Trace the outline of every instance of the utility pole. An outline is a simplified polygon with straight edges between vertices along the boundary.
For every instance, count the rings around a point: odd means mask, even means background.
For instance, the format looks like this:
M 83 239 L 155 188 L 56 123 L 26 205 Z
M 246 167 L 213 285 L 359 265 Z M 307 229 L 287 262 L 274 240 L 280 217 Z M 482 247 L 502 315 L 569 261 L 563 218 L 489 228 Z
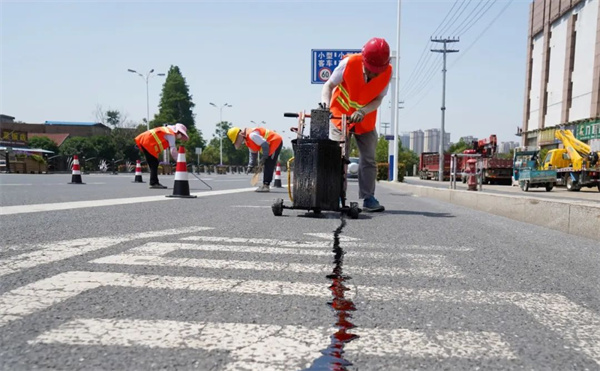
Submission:
M 431 38 L 431 41 L 434 42 L 443 43 L 443 49 L 431 49 L 432 52 L 443 53 L 443 81 L 442 104 L 441 110 L 442 114 L 440 135 L 439 158 L 439 173 L 438 180 L 443 183 L 444 175 L 444 152 L 445 132 L 444 128 L 445 124 L 445 109 L 446 111 L 445 103 L 446 81 L 446 71 L 447 73 L 446 64 L 446 53 L 455 53 L 459 51 L 454 49 L 447 49 L 447 44 L 450 43 L 459 42 L 459 38 L 451 38 L 453 39 L 446 38 L 442 39 L 438 38 Z

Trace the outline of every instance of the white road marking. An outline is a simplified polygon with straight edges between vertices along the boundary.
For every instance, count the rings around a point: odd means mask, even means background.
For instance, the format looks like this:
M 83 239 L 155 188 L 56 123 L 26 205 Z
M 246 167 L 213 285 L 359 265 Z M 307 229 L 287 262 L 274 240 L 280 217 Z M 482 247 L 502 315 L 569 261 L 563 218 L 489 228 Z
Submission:
M 128 255 L 157 256 L 164 256 L 173 252 L 181 250 L 203 251 L 210 252 L 217 251 L 222 252 L 245 253 L 272 254 L 295 255 L 321 256 L 332 257 L 333 253 L 328 250 L 304 249 L 289 247 L 273 247 L 241 245 L 218 245 L 166 242 L 150 242 L 141 246 L 130 249 L 121 253 Z M 395 260 L 408 260 L 414 263 L 427 264 L 427 260 L 440 264 L 451 264 L 444 261 L 446 257 L 442 255 L 403 253 L 387 253 L 366 251 L 364 252 L 351 251 L 345 252 L 344 257 L 349 258 L 361 258 Z
M 28 213 L 53 211 L 95 207 L 134 204 L 149 202 L 168 201 L 178 200 L 178 198 L 168 198 L 163 194 L 158 196 L 136 197 L 113 199 L 79 201 L 56 203 L 27 205 L 5 206 L 0 209 L 0 215 L 10 215 Z M 238 189 L 210 191 L 196 193 L 190 194 L 199 197 L 207 197 L 254 191 L 256 188 L 242 188 Z
M 0 277 L 6 275 L 14 273 L 41 265 L 51 263 L 98 250 L 110 247 L 126 241 L 145 238 L 166 236 L 198 232 L 211 229 L 207 227 L 190 227 L 188 228 L 179 228 L 160 231 L 152 231 L 130 234 L 119 237 L 104 237 L 86 238 L 54 242 L 30 246 L 27 247 L 28 249 L 35 248 L 35 251 L 14 256 L 0 260 Z
M 322 238 L 328 240 L 333 240 L 333 233 L 305 233 L 303 234 Z M 341 235 L 340 235 L 339 238 L 340 241 L 357 241 L 362 240 L 359 238 L 352 237 Z
M 210 259 L 165 257 L 154 255 L 132 255 L 124 253 L 92 260 L 90 263 L 103 264 L 157 266 L 170 267 L 183 267 L 211 269 L 251 270 L 264 271 L 278 271 L 302 273 L 313 273 L 326 274 L 331 272 L 332 266 L 328 264 L 313 264 L 233 260 L 235 259 Z M 413 276 L 455 278 L 461 278 L 465 276 L 455 268 L 447 263 L 444 256 L 434 256 L 430 255 L 420 256 L 410 254 L 404 257 L 409 259 L 411 264 L 406 267 L 370 267 L 366 268 L 352 265 L 346 263 L 344 267 L 345 273 L 351 276 L 354 274 L 384 276 Z
M 135 288 L 204 291 L 284 296 L 289 295 L 330 298 L 331 294 L 325 284 L 294 283 L 279 281 L 242 280 L 194 277 L 139 275 L 120 273 L 71 271 L 23 286 L 0 295 L 0 327 L 8 323 L 72 298 L 82 292 L 102 286 L 131 287 Z M 600 315 L 570 301 L 562 295 L 512 292 L 489 292 L 469 290 L 450 290 L 398 288 L 378 286 L 360 288 L 358 295 L 353 290 L 346 293 L 348 299 L 356 301 L 385 301 L 394 300 L 400 303 L 419 302 L 451 302 L 464 304 L 497 305 L 515 305 L 530 315 L 547 328 L 561 336 L 577 350 L 586 354 L 600 366 Z
M 331 241 L 304 241 L 302 242 L 290 240 L 284 240 L 260 238 L 246 238 L 228 237 L 206 236 L 192 236 L 181 238 L 182 241 L 187 241 L 219 242 L 237 244 L 257 244 L 271 246 L 293 247 L 312 248 L 327 248 L 333 246 L 333 232 L 330 236 Z M 388 248 L 393 247 L 397 249 L 409 249 L 433 251 L 446 251 L 467 252 L 474 250 L 471 248 L 460 246 L 455 247 L 449 246 L 427 245 L 405 245 L 392 243 L 388 244 L 372 243 L 365 243 L 353 241 L 345 241 L 342 247 L 345 249 L 352 248 Z
M 72 320 L 31 340 L 28 344 L 66 344 L 70 345 L 138 347 L 178 349 L 226 350 L 234 361 L 225 369 L 263 369 L 257 366 L 268 364 L 269 369 L 284 370 L 301 369 L 311 366 L 304 360 L 320 358 L 320 351 L 331 343 L 330 337 L 337 329 L 321 327 L 309 328 L 305 326 L 202 322 L 183 322 L 166 320 L 106 319 L 73 319 Z M 429 333 L 404 329 L 386 329 L 356 328 L 351 332 L 360 336 L 346 345 L 344 349 L 345 353 L 356 352 L 367 355 L 427 358 L 434 356 L 438 358 L 500 359 L 515 359 L 516 357 L 499 334 L 491 332 L 449 331 L 433 331 Z

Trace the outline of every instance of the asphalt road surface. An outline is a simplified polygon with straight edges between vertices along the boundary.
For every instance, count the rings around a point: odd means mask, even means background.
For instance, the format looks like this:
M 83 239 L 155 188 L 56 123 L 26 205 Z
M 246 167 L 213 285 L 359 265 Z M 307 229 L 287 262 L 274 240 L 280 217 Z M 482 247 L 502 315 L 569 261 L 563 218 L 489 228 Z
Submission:
M 200 176 L 212 189 L 190 175 L 191 199 L 164 197 L 172 193 L 173 177 L 160 177 L 167 190 L 152 190 L 129 175 L 84 175 L 84 185 L 67 185 L 71 175 L 28 175 L 0 174 L 1 245 L 0 250 L 0 370 L 60 369 L 65 370 L 356 370 L 471 369 L 600 370 L 600 248 L 595 241 L 429 199 L 410 196 L 388 183 L 379 183 L 376 196 L 386 207 L 385 213 L 361 213 L 358 220 L 342 218 L 339 213 L 324 211 L 318 218 L 301 210 L 284 210 L 282 217 L 273 216 L 271 205 L 278 196 L 290 207 L 287 188 L 275 188 L 268 194 L 254 193 L 247 175 Z M 356 182 L 349 182 L 349 201 L 357 200 Z

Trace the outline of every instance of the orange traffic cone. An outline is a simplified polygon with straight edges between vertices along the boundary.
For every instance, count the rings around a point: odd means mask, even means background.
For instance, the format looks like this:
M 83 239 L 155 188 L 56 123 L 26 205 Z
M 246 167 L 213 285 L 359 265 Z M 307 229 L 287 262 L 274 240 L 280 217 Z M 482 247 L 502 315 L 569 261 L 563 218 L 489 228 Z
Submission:
M 72 179 L 70 183 L 67 184 L 83 184 L 81 174 L 79 161 L 77 155 L 74 155 L 73 159 L 72 170 Z
M 145 183 L 142 178 L 142 175 L 141 164 L 140 160 L 137 160 L 136 163 L 135 174 L 134 183 Z
M 281 163 L 277 162 L 275 175 L 274 182 L 274 187 L 277 188 L 282 188 L 281 177 L 281 169 L 280 164 Z
M 166 197 L 196 198 L 198 196 L 190 195 L 187 166 L 185 156 L 185 149 L 182 145 L 179 148 L 177 161 L 176 166 L 174 186 L 172 195 L 166 195 Z

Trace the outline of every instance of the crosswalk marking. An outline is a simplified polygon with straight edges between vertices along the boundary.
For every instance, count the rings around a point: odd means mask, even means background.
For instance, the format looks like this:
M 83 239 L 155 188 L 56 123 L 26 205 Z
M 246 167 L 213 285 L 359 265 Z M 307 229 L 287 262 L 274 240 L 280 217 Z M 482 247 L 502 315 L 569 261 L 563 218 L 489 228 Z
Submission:
M 131 265 L 179 267 L 214 269 L 250 270 L 265 271 L 280 271 L 302 273 L 319 273 L 326 274 L 331 272 L 331 264 L 312 264 L 277 262 L 248 261 L 229 259 L 176 258 L 153 255 L 134 255 L 123 253 L 92 260 L 91 263 L 100 264 Z M 382 276 L 412 276 L 458 278 L 465 276 L 453 267 L 446 265 L 445 256 L 408 256 L 412 264 L 406 267 L 362 267 L 345 264 L 345 272 L 351 275 L 356 274 Z
M 179 239 L 185 241 L 217 242 L 222 243 L 243 244 L 247 245 L 252 244 L 258 244 L 268 246 L 295 247 L 308 248 L 325 248 L 333 246 L 333 233 L 330 236 L 331 241 L 300 241 L 257 238 L 224 237 L 216 236 L 190 236 Z M 344 241 L 343 246 L 345 249 L 354 248 L 383 248 L 388 249 L 391 247 L 398 249 L 413 249 L 417 250 L 446 251 L 466 252 L 473 251 L 472 248 L 461 246 L 418 245 L 406 245 L 395 243 L 384 244 L 376 243 L 368 243 L 352 241 Z
M 186 228 L 180 228 L 157 231 L 152 231 L 130 234 L 118 237 L 109 237 L 87 238 L 54 242 L 30 246 L 27 248 L 35 248 L 35 251 L 14 256 L 0 260 L 0 277 L 3 276 L 41 265 L 55 262 L 94 251 L 110 247 L 126 241 L 148 238 L 198 232 L 211 229 L 207 227 L 190 227 Z
M 156 348 L 176 348 L 212 350 L 228 350 L 234 363 L 229 365 L 228 369 L 257 369 L 257 365 L 268 364 L 270 368 L 284 370 L 299 369 L 311 366 L 302 360 L 319 358 L 321 350 L 329 344 L 331 334 L 337 331 L 333 328 L 286 325 L 271 325 L 236 323 L 184 322 L 164 320 L 108 319 L 74 319 L 31 340 L 30 344 L 52 344 L 118 346 L 130 347 L 137 346 Z M 453 331 L 417 331 L 406 329 L 389 329 L 357 328 L 352 331 L 360 337 L 347 344 L 344 349 L 346 353 L 357 351 L 364 355 L 414 357 L 488 359 L 492 358 L 511 359 L 517 358 L 499 334 L 491 332 Z M 400 349 L 396 344 L 409 344 Z
M 104 286 L 201 291 L 208 291 L 285 296 L 289 295 L 314 296 L 330 298 L 331 294 L 325 285 L 274 281 L 223 279 L 192 277 L 141 275 L 119 273 L 72 271 L 32 283 L 0 295 L 0 327 L 78 295 L 84 291 Z M 570 343 L 600 365 L 600 316 L 592 311 L 570 301 L 562 295 L 513 292 L 490 292 L 470 290 L 445 290 L 394 288 L 382 286 L 360 287 L 358 296 L 355 291 L 348 291 L 345 298 L 356 301 L 394 300 L 402 303 L 416 302 L 448 302 L 496 305 L 514 305 L 522 309 L 549 329 L 561 335 Z
M 330 233 L 303 233 L 306 235 L 317 237 L 329 240 L 333 239 L 332 238 L 332 234 Z M 343 242 L 350 241 L 359 241 L 360 239 L 358 238 L 340 235 L 339 237 L 339 241 Z
M 279 247 L 250 246 L 240 245 L 211 245 L 203 244 L 150 242 L 143 245 L 126 251 L 122 254 L 131 255 L 154 256 L 164 256 L 170 253 L 181 250 L 188 250 L 209 252 L 213 252 L 217 251 L 222 252 L 247 253 L 270 254 L 296 255 L 319 256 L 323 256 L 332 257 L 332 252 L 328 250 L 304 249 L 297 248 Z M 434 264 L 438 266 L 445 264 L 449 264 L 443 255 L 403 253 L 393 253 L 395 254 L 367 251 L 363 252 L 351 251 L 344 254 L 345 258 L 364 258 L 394 260 L 407 260 L 422 264 Z

